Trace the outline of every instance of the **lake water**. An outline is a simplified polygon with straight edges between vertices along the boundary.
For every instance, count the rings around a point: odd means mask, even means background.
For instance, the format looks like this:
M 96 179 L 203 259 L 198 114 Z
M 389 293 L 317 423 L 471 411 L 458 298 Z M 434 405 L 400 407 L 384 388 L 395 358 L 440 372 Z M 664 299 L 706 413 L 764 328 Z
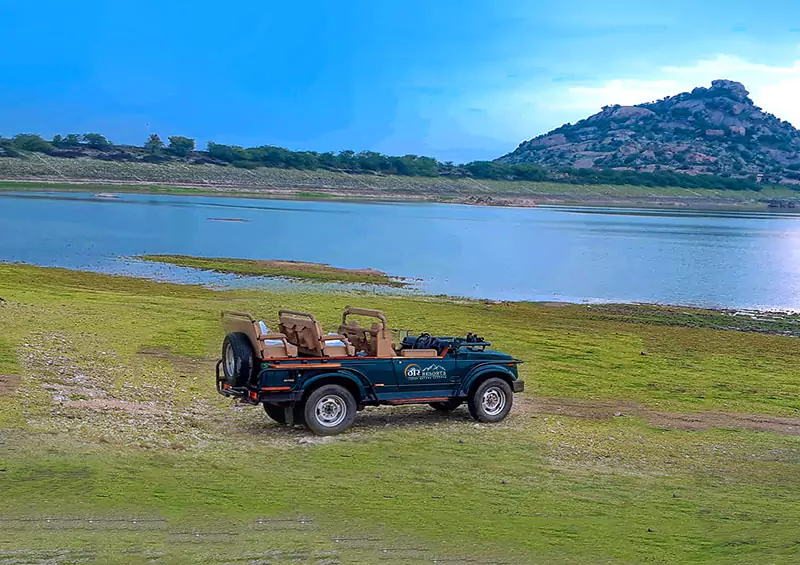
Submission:
M 410 204 L 286 201 L 241 198 L 123 194 L 113 200 L 77 193 L 0 193 L 0 260 L 136 275 L 186 282 L 229 284 L 233 278 L 133 261 L 129 257 L 146 253 L 312 261 L 353 268 L 373 267 L 394 275 L 420 279 L 419 288 L 426 293 L 509 300 L 652 302 L 737 308 L 800 309 L 800 217 L 786 214 L 697 212 L 564 208 L 507 208 L 418 203 Z M 213 218 L 233 218 L 245 221 L 220 221 Z

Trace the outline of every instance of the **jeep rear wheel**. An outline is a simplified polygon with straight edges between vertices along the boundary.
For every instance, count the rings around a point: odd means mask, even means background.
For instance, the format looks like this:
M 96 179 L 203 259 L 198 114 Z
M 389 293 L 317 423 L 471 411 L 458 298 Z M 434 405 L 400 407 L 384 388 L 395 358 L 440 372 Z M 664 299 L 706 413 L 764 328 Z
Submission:
M 306 426 L 314 433 L 318 435 L 333 435 L 343 432 L 353 424 L 357 410 L 357 404 L 352 394 L 344 387 L 332 384 L 323 386 L 313 391 L 306 400 L 303 412 Z
M 287 424 L 285 406 L 265 403 L 263 405 L 265 411 L 270 418 L 278 423 L 283 424 Z M 293 411 L 293 425 L 305 425 L 302 404 L 295 404 L 292 409 Z
M 513 403 L 513 395 L 512 390 L 506 381 L 500 378 L 489 378 L 476 387 L 469 400 L 468 404 L 470 413 L 475 420 L 489 423 L 498 422 L 504 419 L 510 411 Z
M 224 375 L 227 382 L 231 387 L 240 387 L 246 385 L 250 380 L 254 372 L 255 360 L 253 349 L 247 336 L 242 333 L 231 333 L 226 336 L 223 343 L 222 352 L 222 363 Z
M 314 433 L 320 435 L 333 435 L 343 432 L 351 426 L 355 418 L 357 410 L 357 405 L 351 393 L 346 389 L 338 385 L 325 385 L 311 392 L 303 406 L 303 416 L 305 425 Z
M 452 398 L 446 401 L 429 403 L 430 407 L 439 412 L 450 412 L 458 408 L 462 403 L 462 399 Z
M 265 403 L 263 405 L 265 411 L 270 418 L 276 422 L 280 424 L 286 424 L 286 419 L 285 410 L 284 406 Z

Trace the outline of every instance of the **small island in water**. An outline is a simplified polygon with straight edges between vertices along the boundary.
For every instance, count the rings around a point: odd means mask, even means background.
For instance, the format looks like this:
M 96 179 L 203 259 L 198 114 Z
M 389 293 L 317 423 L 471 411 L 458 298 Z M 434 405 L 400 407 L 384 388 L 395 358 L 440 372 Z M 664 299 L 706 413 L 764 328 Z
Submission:
M 138 255 L 136 259 L 153 262 L 164 263 L 182 267 L 188 267 L 226 273 L 249 276 L 283 277 L 325 282 L 368 284 L 375 284 L 394 287 L 408 287 L 408 281 L 400 277 L 394 277 L 375 269 L 352 269 L 335 267 L 327 264 L 299 261 L 200 257 L 181 255 Z

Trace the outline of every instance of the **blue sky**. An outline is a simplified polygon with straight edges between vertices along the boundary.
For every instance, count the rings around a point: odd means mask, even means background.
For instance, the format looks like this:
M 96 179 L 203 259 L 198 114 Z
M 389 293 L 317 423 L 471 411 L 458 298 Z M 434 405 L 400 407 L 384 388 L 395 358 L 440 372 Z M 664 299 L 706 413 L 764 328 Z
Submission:
M 142 143 L 150 132 L 195 137 L 201 147 L 208 141 L 246 145 L 276 144 L 294 149 L 328 150 L 369 149 L 392 154 L 425 154 L 457 162 L 496 157 L 515 148 L 520 141 L 597 111 L 605 103 L 640 103 L 725 77 L 744 81 L 758 105 L 800 126 L 800 1 L 580 1 L 318 0 L 211 2 L 207 1 L 71 2 L 58 1 L 16 2 L 0 0 L 0 136 L 32 131 L 49 137 L 56 133 L 100 131 L 119 143 Z

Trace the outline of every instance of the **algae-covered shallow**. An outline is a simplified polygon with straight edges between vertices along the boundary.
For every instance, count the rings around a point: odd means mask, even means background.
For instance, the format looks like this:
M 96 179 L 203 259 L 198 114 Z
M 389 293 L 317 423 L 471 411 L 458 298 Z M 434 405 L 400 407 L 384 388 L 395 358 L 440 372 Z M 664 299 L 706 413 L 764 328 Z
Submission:
M 797 524 L 800 519 L 800 371 L 796 364 L 797 338 L 777 334 L 794 324 L 792 316 L 767 320 L 688 308 L 507 303 L 414 296 L 368 296 L 356 293 L 212 289 L 50 268 L 0 264 L 0 484 L 3 496 L 0 559 L 30 562 L 174 563 L 178 562 L 411 563 L 645 563 L 797 563 Z M 499 425 L 477 425 L 461 409 L 446 417 L 424 406 L 366 409 L 350 433 L 325 440 L 270 422 L 260 409 L 238 405 L 214 392 L 213 373 L 222 335 L 218 315 L 222 308 L 246 310 L 271 321 L 279 308 L 312 310 L 326 329 L 337 324 L 345 304 L 383 308 L 393 326 L 445 334 L 477 331 L 525 362 L 520 369 L 528 385 L 508 419 Z
M 136 259 L 173 265 L 241 275 L 276 277 L 284 277 L 317 281 L 364 284 L 375 284 L 393 287 L 405 287 L 409 283 L 397 277 L 391 277 L 385 273 L 374 269 L 348 269 L 335 267 L 325 264 L 300 261 L 280 260 L 262 260 L 227 258 L 199 257 L 180 255 L 139 255 Z

